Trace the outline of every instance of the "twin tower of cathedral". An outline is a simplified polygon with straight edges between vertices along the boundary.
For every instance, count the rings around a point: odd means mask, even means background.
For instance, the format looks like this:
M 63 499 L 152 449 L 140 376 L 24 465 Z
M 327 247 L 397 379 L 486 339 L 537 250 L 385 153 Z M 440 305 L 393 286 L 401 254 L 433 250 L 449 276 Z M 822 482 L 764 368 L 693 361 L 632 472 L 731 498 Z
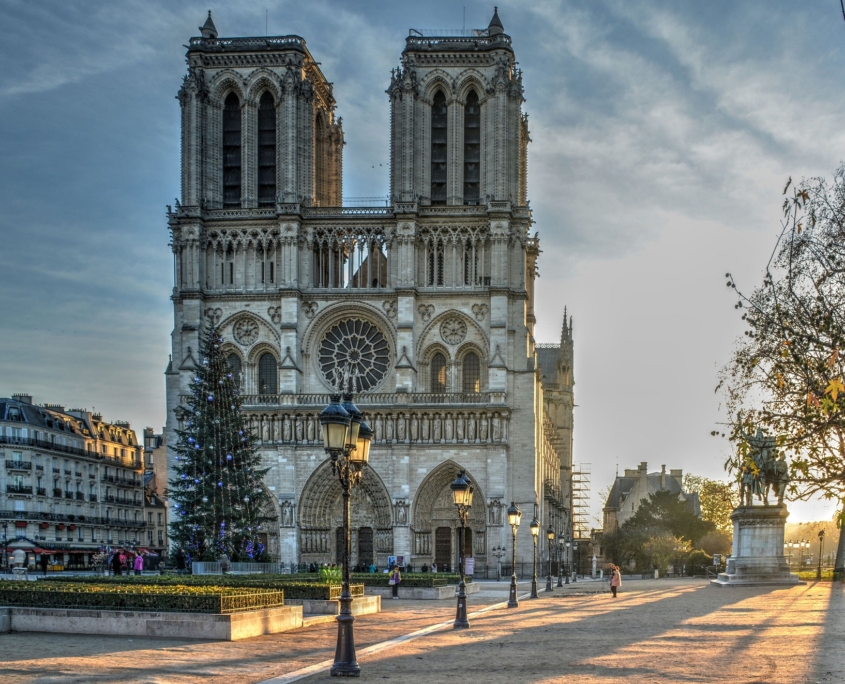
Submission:
M 188 71 L 178 95 L 182 114 L 182 200 L 168 213 L 174 262 L 172 360 L 167 370 L 167 441 L 174 444 L 205 324 L 220 328 L 227 358 L 239 382 L 250 424 L 258 436 L 277 522 L 264 531 L 269 550 L 283 562 L 335 562 L 341 521 L 340 490 L 323 453 L 317 416 L 337 388 L 352 389 L 375 434 L 368 468 L 353 502 L 353 563 L 385 565 L 389 556 L 403 556 L 406 562 L 453 567 L 457 557 L 457 519 L 448 486 L 463 469 L 477 488 L 464 549 L 480 568 L 493 561 L 487 550 L 506 542 L 504 511 L 512 500 L 563 535 L 571 534 L 571 502 L 573 351 L 570 323 L 565 320 L 560 345 L 535 345 L 534 287 L 539 247 L 527 199 L 527 117 L 522 111 L 523 89 L 510 38 L 496 12 L 486 29 L 447 32 L 411 31 L 387 89 L 390 105 L 390 207 L 343 206 L 343 130 L 331 87 L 300 37 L 221 38 L 210 16 L 187 48 Z M 518 552 L 531 557 L 530 540 Z

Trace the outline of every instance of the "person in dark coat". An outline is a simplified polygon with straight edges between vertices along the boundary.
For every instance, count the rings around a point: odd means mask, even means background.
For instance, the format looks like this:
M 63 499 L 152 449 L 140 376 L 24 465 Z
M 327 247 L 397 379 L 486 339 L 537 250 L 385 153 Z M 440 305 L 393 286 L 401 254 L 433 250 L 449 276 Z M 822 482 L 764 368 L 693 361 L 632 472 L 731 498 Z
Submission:
M 46 553 L 42 553 L 40 557 L 40 565 L 44 576 L 46 577 L 47 573 L 47 570 L 49 562 L 48 556 Z
M 113 575 L 118 576 L 122 575 L 122 565 L 119 553 L 114 553 L 112 560 L 112 565 Z

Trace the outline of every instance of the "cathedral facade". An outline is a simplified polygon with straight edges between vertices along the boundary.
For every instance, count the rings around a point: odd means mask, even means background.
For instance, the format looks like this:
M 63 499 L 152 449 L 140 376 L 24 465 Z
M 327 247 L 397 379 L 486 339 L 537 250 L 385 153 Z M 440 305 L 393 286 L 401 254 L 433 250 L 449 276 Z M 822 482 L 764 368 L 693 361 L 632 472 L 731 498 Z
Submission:
M 385 566 L 390 555 L 415 565 L 456 566 L 459 522 L 448 485 L 464 469 L 476 488 L 465 548 L 477 567 L 494 566 L 493 547 L 511 545 L 505 510 L 513 500 L 524 513 L 517 556 L 530 561 L 533 547 L 527 527 L 533 515 L 563 535 L 570 530 L 569 474 L 572 460 L 572 327 L 565 319 L 560 345 L 535 345 L 534 287 L 540 250 L 527 199 L 528 122 L 522 110 L 523 89 L 512 43 L 496 13 L 486 29 L 445 37 L 412 30 L 387 89 L 390 109 L 390 207 L 342 206 L 343 131 L 331 87 L 300 37 L 220 38 L 210 16 L 187 50 L 188 71 L 178 95 L 182 114 L 182 200 L 168 211 L 174 266 L 172 356 L 167 371 L 167 444 L 173 444 L 206 324 L 219 326 L 265 466 L 277 523 L 266 531 L 269 551 L 285 563 L 338 562 L 342 491 L 323 450 L 318 415 L 341 384 L 350 387 L 375 434 L 368 467 L 352 499 L 352 563 Z

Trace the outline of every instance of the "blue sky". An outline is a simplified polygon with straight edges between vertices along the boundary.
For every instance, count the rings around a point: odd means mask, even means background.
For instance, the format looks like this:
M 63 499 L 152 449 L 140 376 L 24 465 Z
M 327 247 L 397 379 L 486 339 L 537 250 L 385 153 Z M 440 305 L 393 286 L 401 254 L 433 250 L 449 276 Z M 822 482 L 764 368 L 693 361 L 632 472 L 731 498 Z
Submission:
M 592 463 L 594 491 L 608 484 L 616 471 L 643 461 L 720 478 L 727 445 L 708 434 L 720 418 L 715 376 L 741 327 L 722 275 L 730 270 L 744 286 L 757 283 L 778 229 L 780 194 L 786 177 L 830 175 L 844 157 L 845 26 L 837 0 L 684 3 L 628 0 L 499 2 L 500 16 L 513 41 L 524 79 L 533 142 L 529 158 L 529 193 L 543 249 L 537 293 L 538 341 L 556 341 L 564 304 L 576 319 L 576 460 Z M 164 422 L 164 380 L 171 326 L 172 267 L 164 210 L 179 192 L 179 111 L 175 96 L 185 70 L 183 46 L 212 8 L 220 35 L 263 35 L 266 19 L 270 35 L 301 34 L 334 87 L 346 133 L 344 195 L 371 196 L 387 194 L 388 102 L 385 91 L 409 28 L 461 28 L 465 6 L 467 27 L 486 27 L 493 10 L 487 3 L 346 1 L 198 3 L 192 0 L 34 1 L 5 0 L 0 6 L 5 39 L 0 45 L 0 306 L 0 396 L 28 390 L 38 401 L 101 409 L 109 419 L 129 419 L 137 429 Z M 830 508 L 796 505 L 793 520 L 829 515 Z

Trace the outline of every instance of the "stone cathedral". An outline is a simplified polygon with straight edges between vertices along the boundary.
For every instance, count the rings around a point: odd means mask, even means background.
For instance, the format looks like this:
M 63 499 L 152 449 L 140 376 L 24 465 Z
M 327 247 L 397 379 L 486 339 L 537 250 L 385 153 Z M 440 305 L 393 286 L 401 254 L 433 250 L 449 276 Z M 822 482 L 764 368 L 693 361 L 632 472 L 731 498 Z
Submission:
M 174 266 L 172 357 L 166 373 L 168 444 L 174 444 L 205 324 L 219 325 L 264 462 L 277 520 L 266 533 L 269 551 L 285 563 L 337 562 L 342 515 L 340 489 L 323 450 L 318 415 L 342 381 L 355 389 L 355 399 L 375 433 L 369 465 L 353 495 L 352 564 L 386 565 L 389 556 L 401 556 L 418 569 L 424 564 L 456 567 L 459 522 L 448 485 L 465 469 L 476 490 L 464 547 L 478 568 L 495 567 L 494 546 L 511 547 L 505 509 L 515 500 L 524 512 L 517 556 L 529 562 L 533 548 L 527 524 L 536 513 L 544 529 L 551 523 L 560 535 L 571 531 L 570 477 L 572 458 L 573 352 L 571 321 L 564 316 L 560 344 L 535 345 L 534 288 L 540 251 L 527 198 L 528 121 L 512 42 L 496 12 L 486 29 L 461 31 L 411 31 L 386 90 L 390 111 L 390 207 L 344 206 L 342 192 L 344 131 L 330 84 L 300 37 L 220 38 L 210 13 L 198 37 L 190 38 L 187 55 L 188 71 L 177 97 L 181 106 L 181 201 L 168 211 Z

